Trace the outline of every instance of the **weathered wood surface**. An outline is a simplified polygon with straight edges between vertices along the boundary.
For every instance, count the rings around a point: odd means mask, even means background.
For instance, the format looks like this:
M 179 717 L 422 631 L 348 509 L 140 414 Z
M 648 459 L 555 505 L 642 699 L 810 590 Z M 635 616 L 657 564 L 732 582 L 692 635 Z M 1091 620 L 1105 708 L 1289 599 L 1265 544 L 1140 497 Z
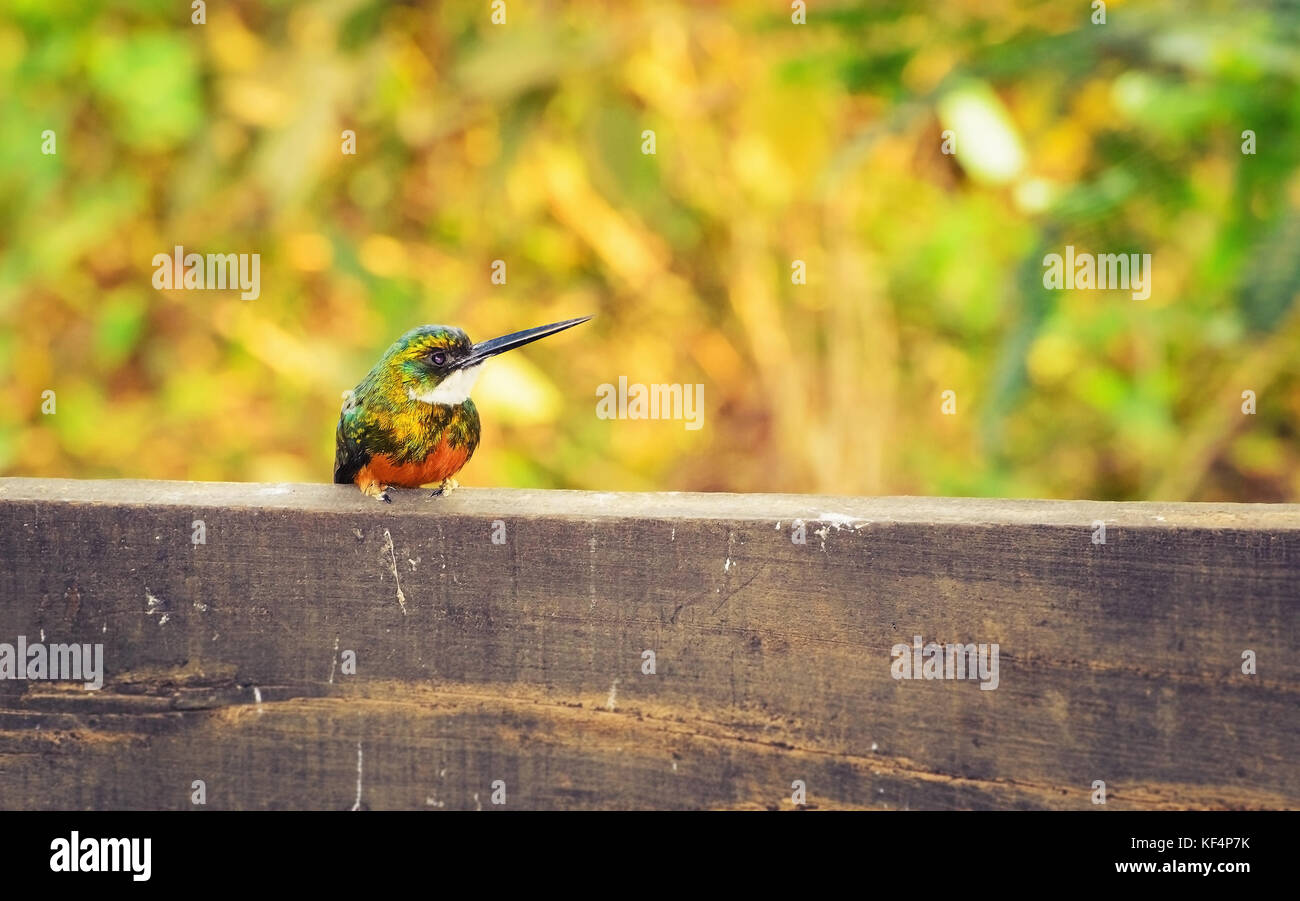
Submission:
M 809 807 L 979 807 L 1090 808 L 1093 780 L 1105 780 L 1108 808 L 1300 807 L 1300 638 L 1300 506 L 1155 504 L 747 495 L 611 494 L 463 489 L 444 499 L 406 491 L 385 507 L 346 486 L 0 480 L 0 640 L 104 642 L 106 683 L 97 693 L 66 683 L 0 680 L 0 808 L 190 808 L 193 780 L 204 780 L 209 808 L 353 808 L 490 809 L 493 781 L 505 781 L 507 809 L 791 807 L 792 781 L 805 782 Z M 889 649 L 919 633 L 926 640 L 999 643 L 999 688 L 981 692 L 975 682 L 894 680 Z M 357 675 L 340 673 L 342 651 L 357 652 Z M 1245 649 L 1257 653 L 1258 675 L 1240 672 Z M 644 650 L 655 651 L 657 673 L 642 674 Z M 807 544 L 791 542 L 793 521 L 805 523 Z M 1093 521 L 1106 522 L 1106 544 L 1093 544 Z M 192 544 L 194 520 L 205 522 L 206 544 Z M 493 544 L 494 521 L 504 522 L 505 543 Z

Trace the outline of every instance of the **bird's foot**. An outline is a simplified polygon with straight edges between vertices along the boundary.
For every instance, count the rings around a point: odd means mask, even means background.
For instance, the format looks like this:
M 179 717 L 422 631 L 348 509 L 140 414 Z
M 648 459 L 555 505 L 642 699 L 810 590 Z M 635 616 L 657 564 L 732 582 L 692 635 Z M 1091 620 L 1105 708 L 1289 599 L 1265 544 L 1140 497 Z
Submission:
M 363 494 L 376 499 L 385 503 L 392 503 L 388 486 L 381 485 L 373 482 L 361 488 Z
M 438 488 L 432 491 L 429 497 L 447 496 L 454 490 L 459 487 L 459 483 L 453 478 L 448 478 L 443 481 Z

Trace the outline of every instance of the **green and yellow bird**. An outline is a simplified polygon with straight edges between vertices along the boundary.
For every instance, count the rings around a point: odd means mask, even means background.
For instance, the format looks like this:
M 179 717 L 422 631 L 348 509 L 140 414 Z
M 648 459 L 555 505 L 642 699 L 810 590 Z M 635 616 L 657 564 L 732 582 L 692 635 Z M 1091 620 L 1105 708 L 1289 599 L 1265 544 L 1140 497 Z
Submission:
M 334 483 L 355 483 L 364 494 L 390 503 L 389 487 L 415 488 L 437 483 L 435 494 L 456 486 L 453 476 L 468 462 L 480 440 L 479 414 L 469 395 L 484 360 L 590 320 L 589 316 L 553 323 L 474 344 L 461 328 L 430 324 L 409 331 L 393 343 L 356 388 L 346 394 L 337 429 Z

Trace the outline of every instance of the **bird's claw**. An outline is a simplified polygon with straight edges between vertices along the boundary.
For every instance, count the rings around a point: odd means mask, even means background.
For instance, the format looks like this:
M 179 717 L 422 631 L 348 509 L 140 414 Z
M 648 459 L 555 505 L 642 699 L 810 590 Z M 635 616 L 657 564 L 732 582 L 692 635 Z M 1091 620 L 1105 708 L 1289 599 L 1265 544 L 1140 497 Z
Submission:
M 367 485 L 361 486 L 362 493 L 377 500 L 390 505 L 392 501 L 388 486 L 384 486 L 372 483 Z
M 429 498 L 448 495 L 460 485 L 454 478 L 449 478 L 444 480 L 437 489 L 432 490 L 429 496 Z

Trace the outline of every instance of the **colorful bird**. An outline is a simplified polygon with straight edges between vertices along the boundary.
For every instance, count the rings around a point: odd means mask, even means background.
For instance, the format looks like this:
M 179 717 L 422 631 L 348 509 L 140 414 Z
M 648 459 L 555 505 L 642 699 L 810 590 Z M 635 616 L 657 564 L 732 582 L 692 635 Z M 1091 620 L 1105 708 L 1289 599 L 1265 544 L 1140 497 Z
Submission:
M 335 484 L 355 483 L 364 494 L 391 503 L 388 487 L 413 488 L 438 483 L 437 495 L 457 487 L 453 476 L 468 462 L 480 440 L 479 414 L 469 395 L 482 363 L 491 357 L 590 320 L 590 315 L 533 328 L 473 345 L 462 328 L 430 324 L 409 331 L 393 343 L 356 388 L 346 394 L 336 433 Z

